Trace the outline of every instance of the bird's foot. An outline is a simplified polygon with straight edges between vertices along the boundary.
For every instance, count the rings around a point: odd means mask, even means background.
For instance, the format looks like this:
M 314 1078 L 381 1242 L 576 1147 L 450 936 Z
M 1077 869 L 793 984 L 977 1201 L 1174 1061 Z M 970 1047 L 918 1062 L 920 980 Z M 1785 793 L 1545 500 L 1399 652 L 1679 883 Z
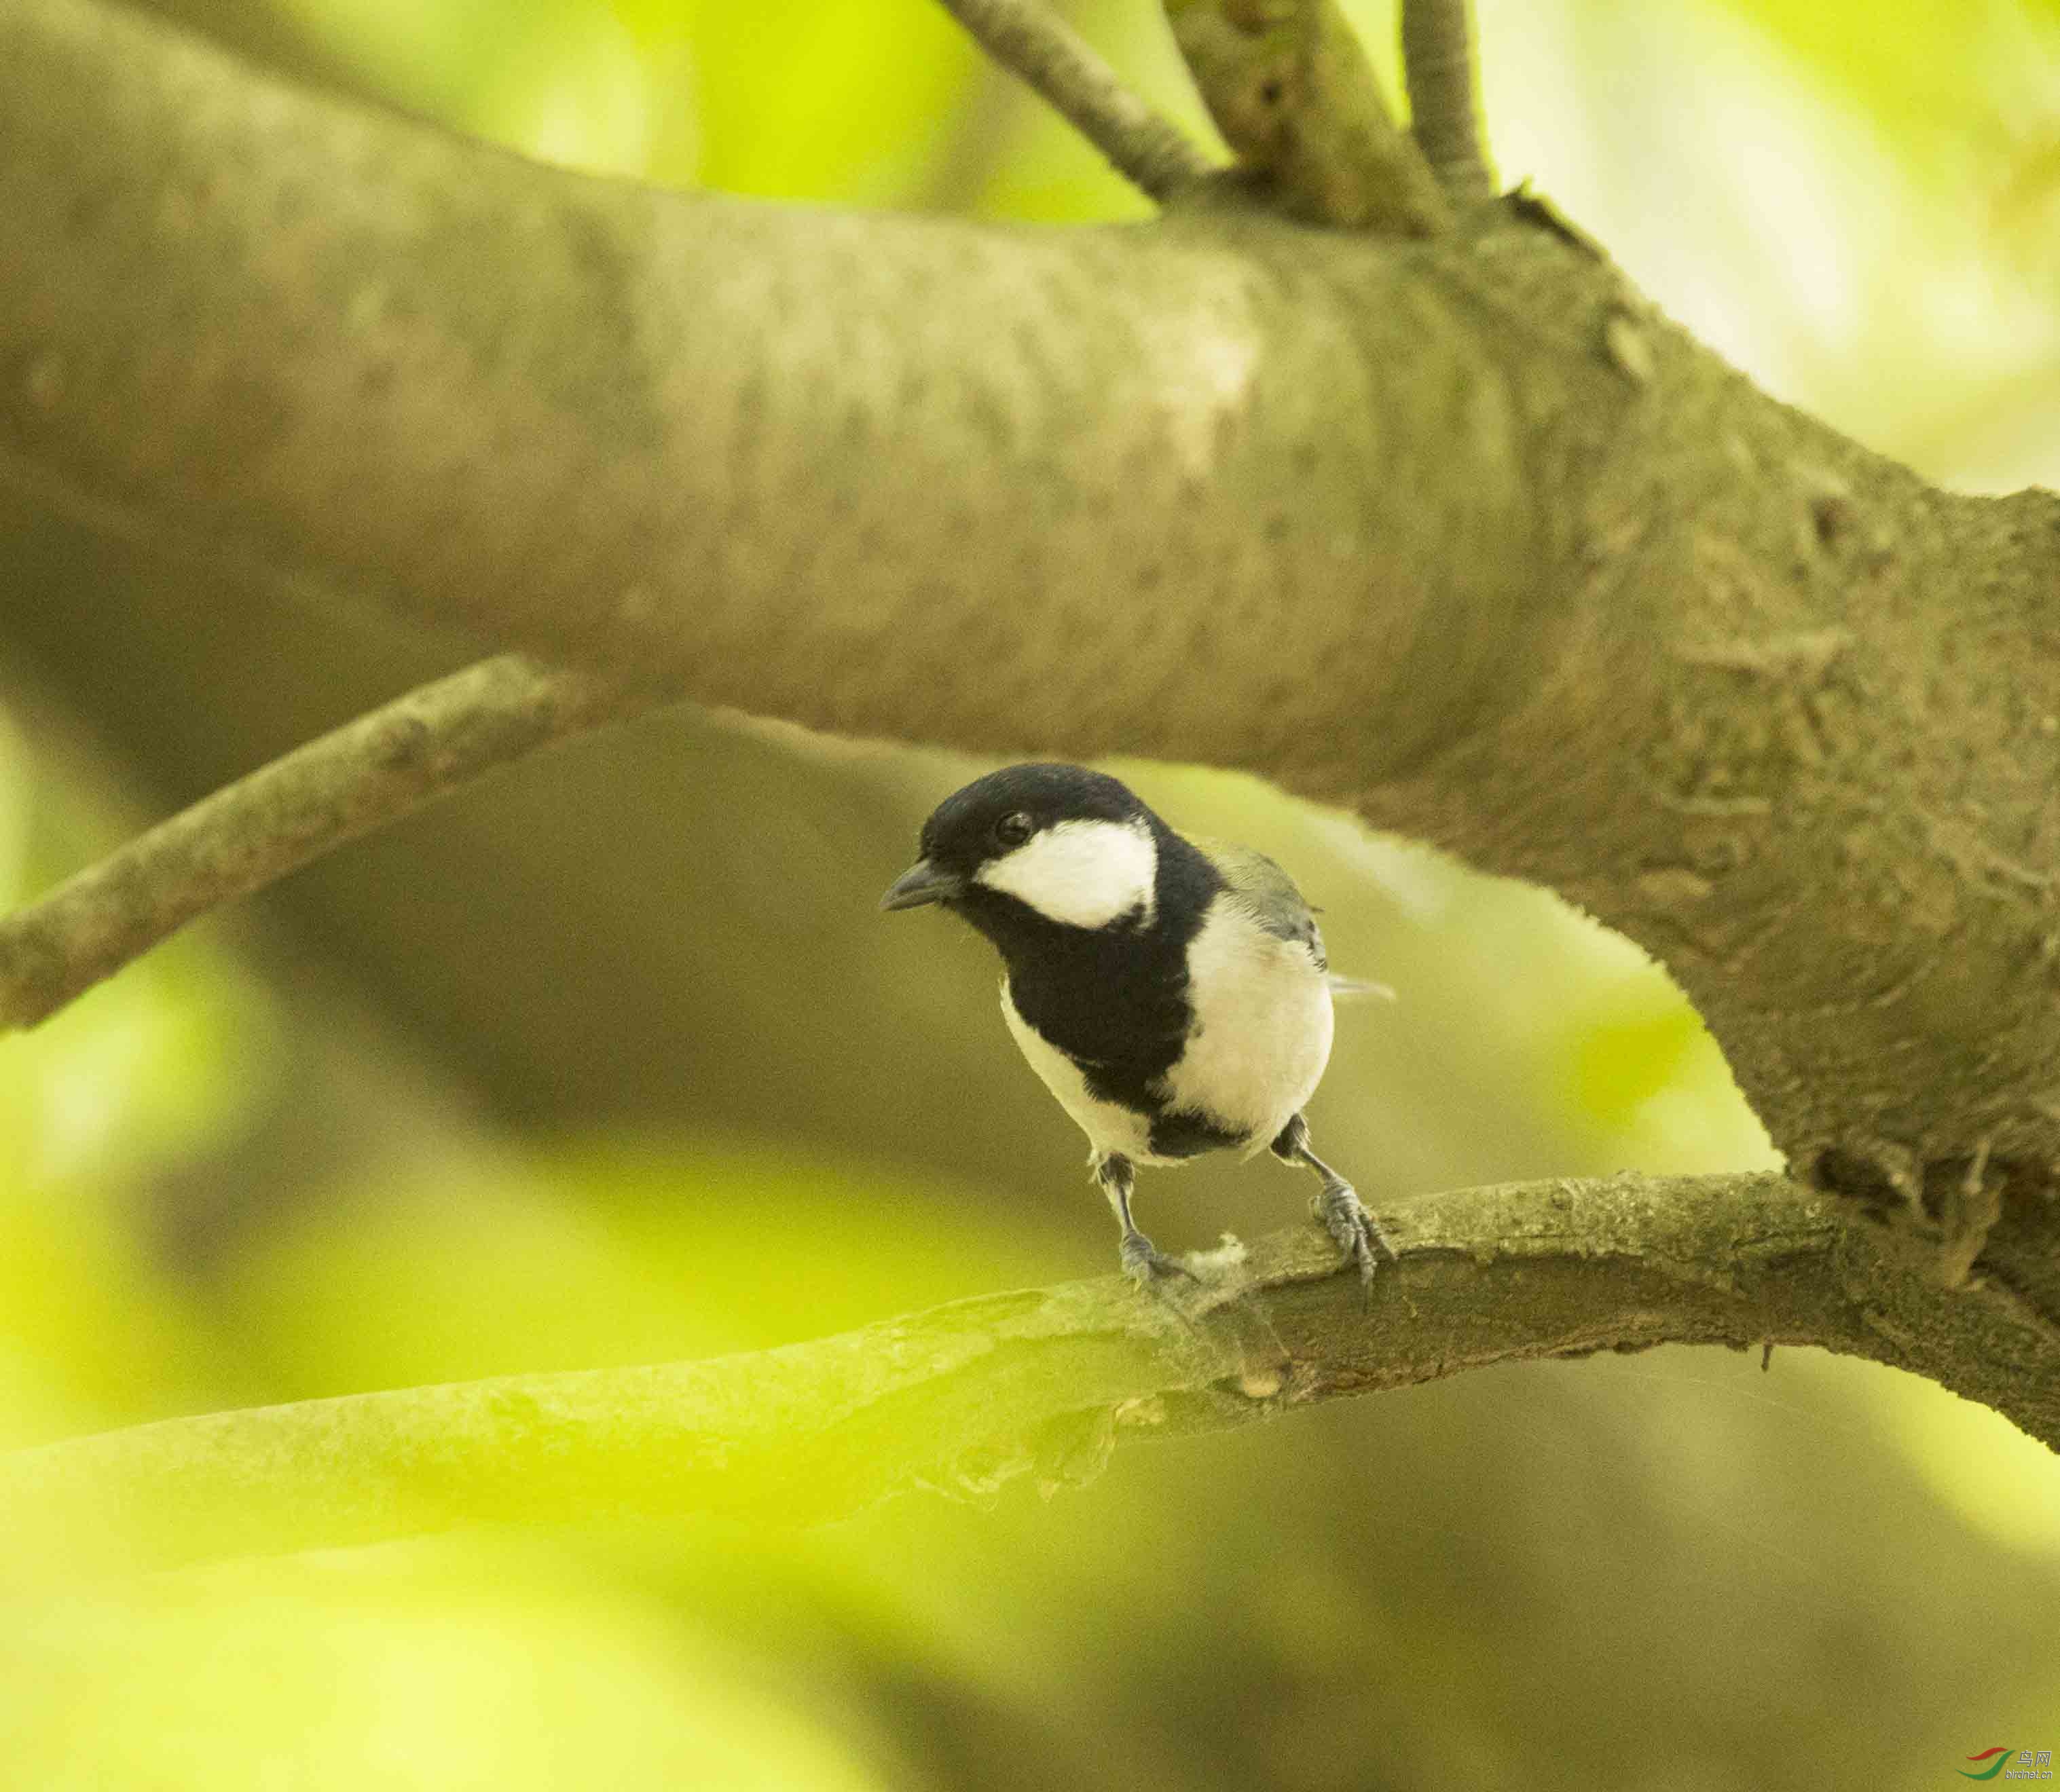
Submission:
M 1327 1183 L 1311 1202 L 1312 1209 L 1345 1257 L 1355 1266 L 1363 1283 L 1372 1282 L 1378 1259 L 1395 1261 L 1398 1255 L 1376 1219 L 1365 1208 L 1351 1185 L 1339 1180 Z
M 1119 1255 L 1124 1271 L 1140 1287 L 1162 1296 L 1170 1294 L 1172 1284 L 1181 1280 L 1198 1283 L 1199 1279 L 1183 1263 L 1158 1251 L 1149 1239 L 1133 1229 L 1123 1235 Z

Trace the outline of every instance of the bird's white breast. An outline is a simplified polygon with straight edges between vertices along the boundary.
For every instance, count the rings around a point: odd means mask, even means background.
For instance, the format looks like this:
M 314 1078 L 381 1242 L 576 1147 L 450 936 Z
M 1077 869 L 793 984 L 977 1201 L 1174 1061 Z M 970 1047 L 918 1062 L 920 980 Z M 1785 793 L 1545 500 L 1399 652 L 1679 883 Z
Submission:
M 1335 1023 L 1327 977 L 1306 944 L 1268 932 L 1236 903 L 1218 899 L 1188 949 L 1189 994 L 1195 1019 L 1185 1051 L 1163 1079 L 1169 1109 L 1201 1112 L 1223 1125 L 1251 1133 L 1248 1152 L 1262 1149 L 1311 1099 L 1327 1066 Z
M 1313 1095 L 1327 1065 L 1335 1027 L 1328 980 L 1306 944 L 1270 934 L 1234 904 L 1219 900 L 1188 948 L 1189 998 L 1195 1013 L 1186 1047 L 1157 1087 L 1167 1112 L 1200 1113 L 1228 1130 L 1248 1135 L 1247 1155 L 1264 1148 Z M 1151 1116 L 1094 1096 L 1079 1064 L 1037 1032 L 1016 1009 L 1005 975 L 1000 987 L 1004 1019 L 1027 1061 L 1099 1152 L 1120 1152 L 1138 1163 L 1168 1165 L 1187 1160 L 1154 1155 L 1150 1147 Z
M 1075 820 L 1041 829 L 1020 847 L 980 867 L 975 879 L 991 888 L 1015 896 L 1052 921 L 1084 928 L 1098 928 L 1134 912 L 1148 924 L 1152 915 L 1157 868 L 1157 850 L 1148 826 L 1103 820 Z

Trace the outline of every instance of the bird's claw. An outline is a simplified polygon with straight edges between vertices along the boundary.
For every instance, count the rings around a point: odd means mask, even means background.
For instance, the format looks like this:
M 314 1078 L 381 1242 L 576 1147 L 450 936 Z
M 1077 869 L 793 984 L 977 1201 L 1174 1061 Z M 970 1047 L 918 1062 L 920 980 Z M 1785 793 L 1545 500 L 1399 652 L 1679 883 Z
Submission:
M 1134 1230 L 1124 1235 L 1119 1250 L 1123 1271 L 1141 1288 L 1160 1295 L 1169 1292 L 1168 1284 L 1176 1280 L 1199 1281 L 1194 1272 L 1176 1259 L 1159 1251 L 1148 1238 Z
M 1395 1262 L 1398 1255 L 1376 1219 L 1367 1211 L 1350 1184 L 1339 1182 L 1328 1184 L 1311 1201 L 1312 1208 L 1340 1251 L 1355 1267 L 1363 1283 L 1371 1283 L 1379 1258 Z

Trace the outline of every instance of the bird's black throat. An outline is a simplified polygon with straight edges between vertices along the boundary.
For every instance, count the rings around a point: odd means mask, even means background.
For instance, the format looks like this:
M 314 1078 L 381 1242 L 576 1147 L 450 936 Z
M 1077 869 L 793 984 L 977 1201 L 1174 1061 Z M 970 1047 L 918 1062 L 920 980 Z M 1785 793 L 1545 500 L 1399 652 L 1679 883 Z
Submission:
M 1153 1088 L 1184 1052 L 1193 1018 L 1186 953 L 1224 880 L 1204 855 L 1153 816 L 1152 822 L 1156 856 L 1153 913 L 1123 917 L 1102 928 L 1080 928 L 1054 921 L 1020 899 L 975 882 L 949 905 L 996 944 L 1008 966 L 1012 999 L 1025 1022 L 1079 1065 L 1093 1095 L 1152 1117 L 1152 1149 L 1160 1156 L 1184 1156 L 1243 1140 L 1198 1116 L 1164 1114 Z

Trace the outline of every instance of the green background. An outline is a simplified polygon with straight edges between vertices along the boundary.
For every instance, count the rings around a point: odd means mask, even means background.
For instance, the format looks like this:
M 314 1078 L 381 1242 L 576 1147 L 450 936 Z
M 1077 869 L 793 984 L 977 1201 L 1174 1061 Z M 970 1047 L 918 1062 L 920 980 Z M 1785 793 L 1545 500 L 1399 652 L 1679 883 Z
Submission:
M 0 1783 L 26 1788 L 1035 1787 L 1931 1787 L 1986 1746 L 2060 1747 L 2060 1473 L 2049 1453 L 1940 1390 L 1849 1361 L 1677 1351 L 1481 1372 L 1247 1431 L 1124 1451 L 1099 1482 L 1045 1502 L 1020 1483 L 985 1507 L 924 1496 L 805 1535 L 681 1523 L 481 1535 L 124 1581 L 77 1581 L 0 1537 Z M 1114 1236 L 1070 1125 L 1036 1085 L 1000 1026 L 987 948 L 938 917 L 875 912 L 924 812 L 977 763 L 683 713 L 578 743 L 328 861 L 179 940 L 30 1036 L 0 1040 L 0 1445 L 172 1415 L 376 1387 L 755 1348 L 981 1291 L 1112 1268 Z M 2060 10 L 2045 5 L 1491 2 L 1480 9 L 1486 98 L 1502 173 L 1536 181 L 1666 306 L 1773 390 L 1949 484 L 2060 483 Z M 170 0 L 158 9 L 289 70 L 577 167 L 788 199 L 1057 222 L 1141 217 L 1141 203 L 924 1 Z M 1641 955 L 1559 904 L 1218 773 L 1118 766 L 1176 824 L 1249 840 L 1280 857 L 1320 906 L 1339 968 L 1395 984 L 1397 1004 L 1351 1008 L 1313 1117 L 1319 1146 L 1385 1211 L 1429 1188 L 1533 1175 L 1762 1166 L 1771 1153 L 1691 1012 Z M 214 572 L 98 540 L 10 501 L 0 511 L 0 897 L 29 897 L 150 817 L 466 654 L 358 615 L 289 607 Z M 1169 1247 L 1282 1225 L 1303 1211 L 1300 1181 L 1264 1163 L 1144 1178 L 1143 1222 Z M 1154 10 L 1126 0 L 1072 15 L 1155 101 L 1204 130 Z M 1387 61 L 1392 17 L 1353 10 Z

